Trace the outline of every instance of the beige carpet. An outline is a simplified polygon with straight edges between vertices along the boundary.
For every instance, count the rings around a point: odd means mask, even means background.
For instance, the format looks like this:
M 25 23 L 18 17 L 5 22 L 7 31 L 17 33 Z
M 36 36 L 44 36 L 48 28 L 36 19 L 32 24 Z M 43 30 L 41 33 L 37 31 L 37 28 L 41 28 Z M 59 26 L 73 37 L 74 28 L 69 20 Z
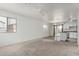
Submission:
M 0 50 L 0 55 L 5 56 L 78 56 L 79 54 L 79 50 L 77 45 L 75 44 L 77 43 L 71 42 L 61 42 L 55 41 L 51 39 L 47 39 L 49 38 L 45 39 L 47 38 L 43 39 L 40 39 L 34 40 L 30 42 L 28 41 L 21 43 L 17 44 L 4 47 L 1 47 Z

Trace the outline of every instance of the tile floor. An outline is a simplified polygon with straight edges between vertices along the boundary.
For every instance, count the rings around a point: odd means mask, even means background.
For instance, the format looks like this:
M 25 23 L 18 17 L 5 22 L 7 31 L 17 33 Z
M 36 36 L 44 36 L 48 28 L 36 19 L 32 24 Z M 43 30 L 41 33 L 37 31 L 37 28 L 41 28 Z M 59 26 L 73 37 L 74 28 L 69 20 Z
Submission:
M 44 39 L 39 39 L 35 40 L 37 39 L 31 41 L 27 41 L 25 42 L 12 45 L 7 46 L 5 47 L 1 47 L 0 50 L 0 56 L 79 56 L 79 49 L 76 43 L 74 42 L 59 42 L 54 40 L 50 38 L 42 38 Z

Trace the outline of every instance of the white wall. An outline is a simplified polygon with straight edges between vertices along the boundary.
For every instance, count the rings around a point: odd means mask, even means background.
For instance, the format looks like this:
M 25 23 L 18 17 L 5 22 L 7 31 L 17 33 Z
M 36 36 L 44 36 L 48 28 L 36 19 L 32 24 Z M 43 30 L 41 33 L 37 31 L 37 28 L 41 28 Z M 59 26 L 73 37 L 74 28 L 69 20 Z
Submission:
M 78 21 L 77 22 L 78 26 L 77 31 L 78 29 L 78 33 L 77 37 L 78 37 L 77 43 L 79 46 L 79 11 L 78 13 Z
M 49 27 L 49 36 L 54 36 L 54 28 L 52 24 L 50 22 Z
M 44 30 L 43 28 L 43 24 L 47 24 L 43 21 L 39 21 L 38 19 L 34 19 L 29 17 L 26 17 L 12 13 L 8 12 L 9 11 L 4 11 L 0 10 L 0 15 L 2 16 L 15 17 L 17 20 L 17 32 L 15 33 L 0 33 L 0 46 L 3 46 L 11 44 L 15 44 L 16 43 L 25 41 L 34 39 L 48 36 L 48 30 Z

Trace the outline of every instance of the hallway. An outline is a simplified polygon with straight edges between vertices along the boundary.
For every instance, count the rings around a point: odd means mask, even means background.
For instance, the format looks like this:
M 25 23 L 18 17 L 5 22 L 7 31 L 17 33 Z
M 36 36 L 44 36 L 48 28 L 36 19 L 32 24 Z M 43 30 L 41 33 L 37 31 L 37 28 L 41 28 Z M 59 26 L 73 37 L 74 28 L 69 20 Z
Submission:
M 47 38 L 43 38 L 41 39 L 37 39 L 29 41 L 28 41 L 21 43 L 16 44 L 3 47 L 0 48 L 0 55 L 3 56 L 75 56 L 79 55 L 79 50 L 77 45 L 75 44 L 77 43 L 69 42 L 61 42 L 55 41 L 49 38 L 45 39 Z

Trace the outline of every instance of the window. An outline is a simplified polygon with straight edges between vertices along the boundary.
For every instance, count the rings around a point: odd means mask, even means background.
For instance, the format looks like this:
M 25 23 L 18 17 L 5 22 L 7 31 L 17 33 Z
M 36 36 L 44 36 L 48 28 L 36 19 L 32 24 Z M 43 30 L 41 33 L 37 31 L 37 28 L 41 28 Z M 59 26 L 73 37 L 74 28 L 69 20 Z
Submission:
M 4 17 L 0 16 L 0 32 L 16 32 L 16 19 L 14 18 L 8 17 Z
M 8 18 L 8 32 L 16 32 L 16 19 L 14 18 Z

